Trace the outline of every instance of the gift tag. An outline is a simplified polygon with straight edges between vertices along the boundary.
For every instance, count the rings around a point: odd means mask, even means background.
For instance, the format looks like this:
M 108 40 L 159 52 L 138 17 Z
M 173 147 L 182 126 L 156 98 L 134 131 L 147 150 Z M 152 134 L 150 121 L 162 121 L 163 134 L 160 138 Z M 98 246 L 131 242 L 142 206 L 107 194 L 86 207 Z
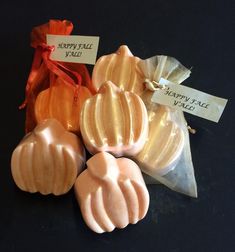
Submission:
M 47 34 L 47 45 L 52 46 L 54 46 L 54 49 L 51 54 L 50 57 L 51 60 L 76 63 L 90 64 L 94 65 L 96 61 L 97 51 L 98 51 L 99 37 L 92 36 L 60 35 L 55 35 Z
M 160 85 L 164 86 L 166 88 L 155 91 L 150 101 L 175 108 L 176 109 L 180 109 L 185 112 L 216 122 L 218 122 L 222 114 L 228 100 L 223 98 L 218 97 L 199 91 L 198 90 L 181 85 L 175 84 L 165 79 L 161 78 L 159 82 Z

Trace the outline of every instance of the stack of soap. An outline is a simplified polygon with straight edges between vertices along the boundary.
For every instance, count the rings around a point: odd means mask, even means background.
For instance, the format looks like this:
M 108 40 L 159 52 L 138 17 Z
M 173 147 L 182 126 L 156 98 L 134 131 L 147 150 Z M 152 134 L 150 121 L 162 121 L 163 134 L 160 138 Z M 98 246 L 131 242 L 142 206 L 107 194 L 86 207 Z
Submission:
M 180 157 L 184 146 L 184 135 L 182 130 L 172 118 L 172 112 L 170 108 L 150 103 L 152 93 L 145 90 L 145 76 L 139 65 L 141 59 L 133 56 L 127 46 L 121 46 L 116 53 L 101 57 L 97 62 L 94 68 L 92 78 L 92 86 L 86 87 L 81 86 L 78 96 L 78 101 L 74 102 L 75 87 L 65 83 L 60 78 L 49 88 L 39 93 L 36 100 L 34 113 L 38 126 L 22 140 L 12 155 L 12 175 L 18 187 L 24 191 L 60 195 L 68 192 L 74 183 L 75 194 L 83 217 L 87 225 L 94 231 L 98 233 L 109 232 L 116 228 L 124 228 L 130 223 L 135 224 L 146 215 L 149 205 L 149 195 L 140 170 L 152 176 L 163 176 L 171 170 Z M 82 172 L 85 161 L 85 150 L 78 136 L 70 132 L 80 133 L 85 146 L 92 156 L 87 162 L 87 168 Z M 94 89 L 96 94 L 92 96 Z

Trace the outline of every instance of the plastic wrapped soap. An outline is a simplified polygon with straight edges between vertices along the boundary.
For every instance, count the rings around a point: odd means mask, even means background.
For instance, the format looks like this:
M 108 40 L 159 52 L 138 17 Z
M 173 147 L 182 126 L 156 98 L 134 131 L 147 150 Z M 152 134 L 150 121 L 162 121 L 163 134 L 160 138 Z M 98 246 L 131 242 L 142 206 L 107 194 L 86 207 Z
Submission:
M 83 104 L 87 98 L 91 97 L 91 94 L 88 88 L 81 85 L 78 90 L 77 98 L 75 101 L 75 96 L 76 88 L 70 84 L 67 83 L 60 78 L 57 78 L 56 82 L 49 88 L 39 93 L 36 100 L 34 109 L 35 111 L 35 115 L 37 123 L 40 123 L 44 120 L 50 118 L 54 118 L 61 122 L 66 129 L 75 133 L 79 133 L 79 124 L 80 112 Z
M 149 121 L 149 137 L 144 147 L 140 153 L 133 158 L 138 164 L 142 170 L 153 178 L 151 183 L 155 180 L 167 186 L 173 190 L 186 194 L 193 197 L 197 197 L 197 189 L 192 160 L 187 125 L 182 111 L 162 105 L 158 104 L 157 101 L 152 102 L 151 98 L 154 91 L 158 92 L 158 89 L 166 88 L 168 81 L 175 83 L 175 85 L 179 84 L 189 77 L 191 71 L 185 67 L 176 59 L 168 56 L 158 55 L 142 61 L 139 64 L 145 76 L 146 89 L 141 96 L 147 108 Z
M 144 88 L 144 77 L 142 72 L 138 65 L 140 58 L 134 56 L 126 45 L 121 45 L 115 54 L 113 53 L 109 55 L 105 55 L 98 59 L 95 65 L 92 75 L 92 84 L 96 92 L 104 82 L 109 80 L 116 84 L 120 89 L 133 92 L 139 95 L 143 92 Z
M 87 161 L 87 169 L 78 176 L 75 185 L 75 193 L 84 219 L 89 228 L 98 233 L 111 232 L 115 227 L 120 228 L 124 228 L 130 223 L 135 224 L 146 215 L 149 205 L 149 195 L 139 168 L 132 160 L 125 158 L 119 158 L 117 159 L 110 154 L 105 152 L 102 152 L 95 155 Z
M 33 193 L 38 192 L 45 195 L 51 193 L 55 195 L 59 195 L 64 194 L 70 190 L 74 183 L 78 174 L 82 171 L 85 161 L 85 150 L 79 139 L 76 135 L 65 130 L 63 126 L 56 119 L 47 119 L 36 127 L 33 132 L 27 134 L 13 152 L 11 162 L 11 169 L 13 178 L 16 184 L 21 190 Z
M 80 128 L 84 143 L 89 152 L 93 154 L 102 151 L 107 151 L 117 156 L 130 155 L 134 155 L 141 151 L 148 135 L 148 118 L 146 109 L 143 102 L 139 96 L 131 92 L 123 91 L 111 82 L 109 81 L 104 83 L 99 90 L 98 94 L 86 100 L 81 113 Z
M 147 106 L 149 122 L 149 135 L 144 147 L 134 158 L 141 166 L 142 170 L 148 174 L 152 176 L 157 175 L 161 176 L 164 175 L 174 168 L 182 153 L 184 145 L 184 135 L 183 131 L 177 121 L 174 120 L 174 116 L 178 113 L 174 110 L 167 106 L 163 106 L 158 104 L 151 103 L 152 91 L 146 91 L 142 97 Z

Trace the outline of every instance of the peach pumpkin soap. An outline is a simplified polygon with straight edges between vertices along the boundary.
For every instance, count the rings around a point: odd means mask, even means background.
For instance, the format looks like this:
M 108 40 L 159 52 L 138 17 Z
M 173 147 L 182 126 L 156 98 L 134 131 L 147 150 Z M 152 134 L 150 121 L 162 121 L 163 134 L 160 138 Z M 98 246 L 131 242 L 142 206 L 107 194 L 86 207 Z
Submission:
M 145 184 L 140 170 L 136 163 L 127 158 L 117 158 L 106 152 L 102 152 L 95 155 L 87 161 L 87 169 L 80 174 L 77 179 L 74 186 L 76 197 L 80 206 L 81 212 L 85 222 L 93 231 L 99 233 L 110 232 L 115 228 L 124 228 L 130 223 L 134 224 L 145 217 L 149 206 L 149 194 Z
M 103 151 L 109 152 L 118 157 L 123 155 L 132 156 L 140 152 L 143 147 L 148 136 L 148 117 L 146 108 L 141 98 L 137 95 L 131 92 L 123 91 L 110 81 L 106 81 L 101 87 L 96 95 L 86 100 L 81 112 L 80 125 L 81 134 L 85 145 L 89 152 L 93 154 Z
M 70 190 L 74 183 L 78 174 L 82 171 L 85 161 L 85 150 L 80 140 L 76 135 L 65 130 L 63 126 L 56 119 L 49 119 L 44 121 L 35 128 L 33 132 L 27 134 L 22 140 L 13 152 L 11 162 L 11 169 L 13 178 L 16 184 L 21 190 L 33 193 L 38 192 L 45 195 L 50 194 L 59 195 L 64 194 Z
M 92 83 L 94 90 L 98 91 L 102 84 L 107 81 L 111 81 L 117 85 L 120 89 L 133 92 L 139 95 L 143 92 L 144 88 L 144 76 L 138 64 L 140 62 L 140 58 L 134 56 L 126 45 L 122 45 L 116 52 L 111 54 L 100 57 L 96 63 L 92 75 Z

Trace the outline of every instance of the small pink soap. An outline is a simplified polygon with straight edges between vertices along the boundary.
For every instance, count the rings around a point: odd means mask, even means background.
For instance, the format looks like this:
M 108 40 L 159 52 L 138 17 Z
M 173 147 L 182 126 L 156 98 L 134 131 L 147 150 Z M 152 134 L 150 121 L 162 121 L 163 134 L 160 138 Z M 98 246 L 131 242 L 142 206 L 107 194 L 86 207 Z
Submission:
M 65 130 L 65 129 L 56 119 L 49 119 L 44 121 L 35 128 L 33 132 L 27 134 L 13 152 L 11 162 L 11 169 L 13 178 L 16 184 L 21 190 L 33 193 L 35 192 L 39 192 L 46 195 L 51 193 L 55 195 L 60 195 L 69 191 L 73 185 L 78 174 L 82 171 L 85 161 L 85 150 L 79 139 L 76 135 Z
M 124 228 L 130 223 L 134 224 L 143 219 L 147 212 L 149 205 L 149 194 L 145 184 L 140 170 L 136 163 L 129 159 L 125 158 L 119 158 L 117 159 L 107 152 L 102 152 L 95 155 L 87 161 L 87 169 L 80 174 L 77 179 L 74 186 L 77 199 L 80 206 L 83 217 L 86 223 L 93 231 L 98 233 L 111 232 L 115 227 L 120 228 Z

